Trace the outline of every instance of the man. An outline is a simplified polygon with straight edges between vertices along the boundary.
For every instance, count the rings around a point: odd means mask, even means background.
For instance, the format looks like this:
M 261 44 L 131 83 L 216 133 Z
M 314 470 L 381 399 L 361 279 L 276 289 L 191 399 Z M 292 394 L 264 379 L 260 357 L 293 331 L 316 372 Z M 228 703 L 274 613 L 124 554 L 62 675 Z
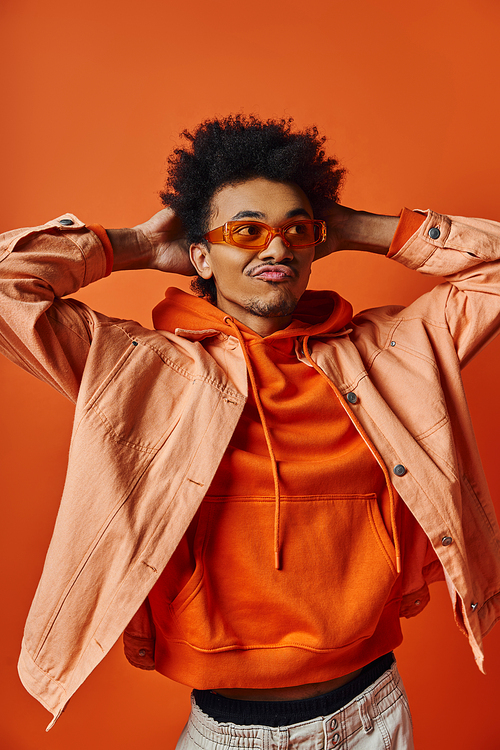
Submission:
M 429 600 L 428 583 L 446 577 L 460 628 L 467 634 L 478 665 L 482 667 L 481 639 L 498 617 L 500 572 L 498 529 L 479 461 L 458 372 L 498 330 L 500 306 L 500 227 L 496 223 L 405 211 L 400 219 L 354 211 L 336 203 L 343 174 L 336 161 L 325 156 L 316 130 L 294 133 L 289 123 L 237 117 L 204 122 L 171 159 L 164 210 L 133 230 L 103 230 L 66 215 L 46 225 L 5 235 L 0 256 L 2 335 L 6 354 L 77 402 L 66 487 L 42 578 L 27 623 L 19 668 L 25 686 L 58 718 L 69 698 L 124 631 L 126 657 L 139 668 L 153 669 L 193 687 L 193 712 L 178 747 L 264 743 L 413 748 L 409 710 L 391 651 L 401 642 L 400 617 L 418 614 Z M 405 309 L 391 307 L 368 311 L 352 319 L 352 307 L 334 292 L 306 292 L 312 261 L 341 249 L 383 253 L 419 271 L 447 276 L 447 281 Z M 110 319 L 64 296 L 112 270 L 151 268 L 189 275 L 196 271 L 196 297 L 171 288 L 154 311 L 154 332 L 134 322 Z

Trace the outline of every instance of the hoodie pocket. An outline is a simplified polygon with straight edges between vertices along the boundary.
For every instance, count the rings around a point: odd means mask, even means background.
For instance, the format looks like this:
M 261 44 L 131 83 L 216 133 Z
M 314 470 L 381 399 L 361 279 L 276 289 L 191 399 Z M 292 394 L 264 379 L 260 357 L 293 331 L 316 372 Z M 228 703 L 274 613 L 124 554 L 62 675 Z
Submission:
M 274 497 L 207 498 L 203 502 L 192 546 L 191 575 L 169 604 L 172 616 L 167 637 L 180 638 L 200 650 L 215 651 L 230 648 L 262 648 L 287 645 L 317 651 L 334 650 L 367 638 L 373 634 L 396 580 L 393 543 L 385 527 L 375 494 L 282 497 L 282 570 L 275 570 L 273 549 Z

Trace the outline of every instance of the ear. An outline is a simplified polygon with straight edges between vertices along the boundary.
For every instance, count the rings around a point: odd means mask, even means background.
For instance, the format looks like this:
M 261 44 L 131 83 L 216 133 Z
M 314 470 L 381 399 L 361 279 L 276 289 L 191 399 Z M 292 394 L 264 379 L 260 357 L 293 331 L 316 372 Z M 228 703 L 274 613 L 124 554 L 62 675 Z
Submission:
M 213 273 L 210 262 L 210 256 L 208 247 L 204 242 L 191 244 L 189 250 L 190 259 L 198 274 L 200 276 L 205 279 L 208 279 L 212 277 Z

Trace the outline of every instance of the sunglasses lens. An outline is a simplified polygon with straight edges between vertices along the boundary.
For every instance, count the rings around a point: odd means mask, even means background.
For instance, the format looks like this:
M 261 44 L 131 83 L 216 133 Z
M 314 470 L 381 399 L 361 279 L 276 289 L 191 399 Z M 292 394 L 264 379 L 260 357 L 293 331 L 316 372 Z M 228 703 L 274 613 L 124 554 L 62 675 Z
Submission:
M 307 246 L 315 244 L 319 238 L 319 228 L 313 221 L 303 221 L 287 226 L 284 233 L 287 240 L 294 246 Z
M 263 248 L 280 232 L 287 246 L 302 247 L 314 245 L 322 241 L 322 222 L 310 220 L 299 220 L 284 225 L 281 230 L 271 228 L 261 222 L 243 221 L 228 222 L 225 237 L 230 244 L 247 249 L 258 249 Z
M 245 247 L 247 248 L 252 247 L 262 247 L 265 245 L 268 233 L 267 229 L 260 224 L 248 222 L 250 223 L 235 223 L 231 228 L 230 232 L 231 240 L 234 245 Z

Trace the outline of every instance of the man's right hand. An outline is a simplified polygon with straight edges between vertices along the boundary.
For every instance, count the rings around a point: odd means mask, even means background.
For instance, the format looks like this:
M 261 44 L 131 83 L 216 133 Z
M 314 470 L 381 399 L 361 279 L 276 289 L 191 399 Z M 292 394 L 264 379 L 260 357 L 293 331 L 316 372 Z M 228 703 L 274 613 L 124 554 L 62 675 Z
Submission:
M 130 229 L 115 229 L 107 230 L 113 249 L 114 259 L 113 270 L 155 269 L 166 272 L 193 276 L 196 272 L 189 258 L 188 247 L 180 221 L 174 212 L 168 207 L 158 212 L 148 220 Z

